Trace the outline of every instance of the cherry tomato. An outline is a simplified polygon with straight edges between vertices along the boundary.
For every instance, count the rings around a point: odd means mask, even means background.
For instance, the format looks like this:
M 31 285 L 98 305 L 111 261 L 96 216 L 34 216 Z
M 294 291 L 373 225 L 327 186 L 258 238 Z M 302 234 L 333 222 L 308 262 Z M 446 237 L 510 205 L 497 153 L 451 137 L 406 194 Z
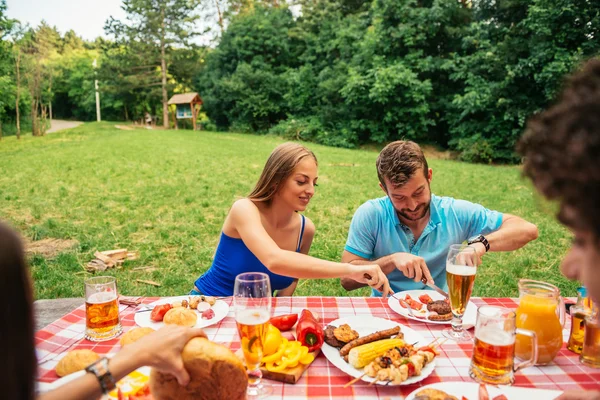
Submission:
M 169 304 L 162 304 L 164 305 L 159 305 L 155 306 L 151 313 L 150 319 L 154 321 L 159 322 L 163 321 L 164 315 L 173 307 Z
M 410 361 L 407 365 L 408 369 L 408 377 L 410 377 L 414 376 L 415 372 L 415 368 L 413 363 L 411 362 Z
M 281 331 L 286 331 L 291 329 L 298 320 L 298 314 L 286 314 L 288 315 L 276 316 L 270 319 L 270 323 L 275 327 Z

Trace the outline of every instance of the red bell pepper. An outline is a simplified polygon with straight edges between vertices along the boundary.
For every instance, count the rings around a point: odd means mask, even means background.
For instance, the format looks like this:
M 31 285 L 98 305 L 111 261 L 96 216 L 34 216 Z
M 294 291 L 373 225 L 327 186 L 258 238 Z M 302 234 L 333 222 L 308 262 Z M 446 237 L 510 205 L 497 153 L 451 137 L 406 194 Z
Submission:
M 298 314 L 289 314 L 285 315 L 270 318 L 270 323 L 282 332 L 290 330 L 298 320 Z
M 305 309 L 302 312 L 298 321 L 296 329 L 296 337 L 304 346 L 308 347 L 308 351 L 311 352 L 320 349 L 324 341 L 324 334 L 323 329 L 314 316 L 310 311 Z

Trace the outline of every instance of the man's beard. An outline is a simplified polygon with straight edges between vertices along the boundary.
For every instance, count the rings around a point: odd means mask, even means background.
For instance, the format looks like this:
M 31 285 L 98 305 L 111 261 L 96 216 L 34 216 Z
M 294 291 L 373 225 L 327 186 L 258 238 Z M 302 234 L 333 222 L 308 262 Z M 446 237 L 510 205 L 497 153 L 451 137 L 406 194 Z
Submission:
M 411 213 L 407 213 L 408 209 L 398 210 L 397 211 L 398 215 L 403 218 L 410 221 L 417 221 L 423 218 L 427 215 L 430 208 L 430 204 L 431 200 L 430 198 L 428 202 L 417 207 L 415 211 L 419 210 L 419 207 L 422 207 L 422 211 L 417 214 Z

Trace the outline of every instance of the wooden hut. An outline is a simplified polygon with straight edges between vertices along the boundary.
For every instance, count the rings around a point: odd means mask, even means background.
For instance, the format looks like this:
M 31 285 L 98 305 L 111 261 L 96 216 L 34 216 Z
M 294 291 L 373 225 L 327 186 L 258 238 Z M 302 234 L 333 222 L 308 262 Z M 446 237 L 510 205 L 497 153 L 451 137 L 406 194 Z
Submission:
M 168 104 L 177 106 L 174 115 L 174 121 L 175 127 L 177 130 L 177 119 L 192 119 L 193 129 L 196 130 L 197 117 L 203 102 L 199 94 L 195 92 L 190 93 L 176 94 L 169 99 Z

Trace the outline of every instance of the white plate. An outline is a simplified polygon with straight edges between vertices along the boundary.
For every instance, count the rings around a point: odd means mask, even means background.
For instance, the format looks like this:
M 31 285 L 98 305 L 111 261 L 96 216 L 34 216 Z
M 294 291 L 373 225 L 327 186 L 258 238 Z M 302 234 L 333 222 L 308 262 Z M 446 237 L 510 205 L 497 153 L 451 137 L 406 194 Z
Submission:
M 228 304 L 221 300 L 216 300 L 216 303 L 211 307 L 215 314 L 213 318 L 209 320 L 203 319 L 201 318 L 201 314 L 194 310 L 198 314 L 197 317 L 196 328 L 203 328 L 218 323 L 227 316 L 229 309 Z M 157 330 L 164 326 L 164 322 L 155 322 L 150 319 L 151 311 L 147 311 L 145 312 L 140 312 L 136 313 L 134 319 L 137 325 L 144 327 L 149 327 Z M 178 301 L 187 300 L 193 296 L 179 296 L 177 297 L 167 298 L 161 299 L 148 305 L 150 306 L 154 306 L 162 304 L 171 303 Z
M 143 387 L 148 382 L 150 373 L 150 367 L 141 367 L 123 378 L 117 383 L 117 387 L 122 389 L 127 394 L 132 388 L 136 391 Z M 50 391 L 58 388 L 80 377 L 84 376 L 86 372 L 82 370 L 63 377 L 50 384 L 44 385 L 43 389 L 39 391 L 42 393 Z M 103 400 L 113 400 L 117 399 L 117 394 L 112 392 L 100 398 Z
M 343 324 L 348 324 L 352 329 L 357 331 L 361 337 L 373 333 L 377 331 L 389 329 L 397 326 L 401 326 L 401 331 L 404 335 L 404 341 L 411 344 L 416 343 L 415 347 L 423 346 L 429 343 L 422 336 L 415 331 L 398 323 L 385 319 L 368 316 L 352 316 L 335 320 L 329 324 L 337 327 Z M 322 351 L 328 360 L 335 366 L 344 372 L 356 378 L 364 374 L 364 370 L 354 368 L 341 357 L 338 349 L 323 343 Z M 435 359 L 422 369 L 421 375 L 412 377 L 401 383 L 400 385 L 409 385 L 420 381 L 426 378 L 433 372 L 435 365 Z M 362 381 L 371 382 L 375 379 L 364 375 Z M 394 386 L 393 384 L 386 381 L 381 381 L 376 384 Z
M 487 385 L 487 389 L 489 394 L 489 398 L 492 399 L 496 396 L 503 394 L 510 400 L 516 399 L 539 400 L 552 400 L 557 398 L 563 391 L 537 389 L 511 386 L 497 386 Z M 479 384 L 474 382 L 441 382 L 420 387 L 409 394 L 406 400 L 414 400 L 416 394 L 425 389 L 434 389 L 441 390 L 460 399 L 464 396 L 467 400 L 479 400 L 478 392 L 479 388 Z
M 393 311 L 407 318 L 414 320 L 432 324 L 451 324 L 451 321 L 433 321 L 426 318 L 419 318 L 411 316 L 408 312 L 408 309 L 403 307 L 399 304 L 399 298 L 403 299 L 409 294 L 413 299 L 418 301 L 419 295 L 428 294 L 433 301 L 444 300 L 444 296 L 432 290 L 411 290 L 397 293 L 392 296 L 388 297 L 388 304 Z M 471 301 L 469 301 L 463 319 L 463 325 L 468 326 L 474 326 L 476 322 L 477 310 L 477 306 Z M 418 312 L 413 309 L 413 313 L 417 314 Z M 422 314 L 426 316 L 427 312 Z

